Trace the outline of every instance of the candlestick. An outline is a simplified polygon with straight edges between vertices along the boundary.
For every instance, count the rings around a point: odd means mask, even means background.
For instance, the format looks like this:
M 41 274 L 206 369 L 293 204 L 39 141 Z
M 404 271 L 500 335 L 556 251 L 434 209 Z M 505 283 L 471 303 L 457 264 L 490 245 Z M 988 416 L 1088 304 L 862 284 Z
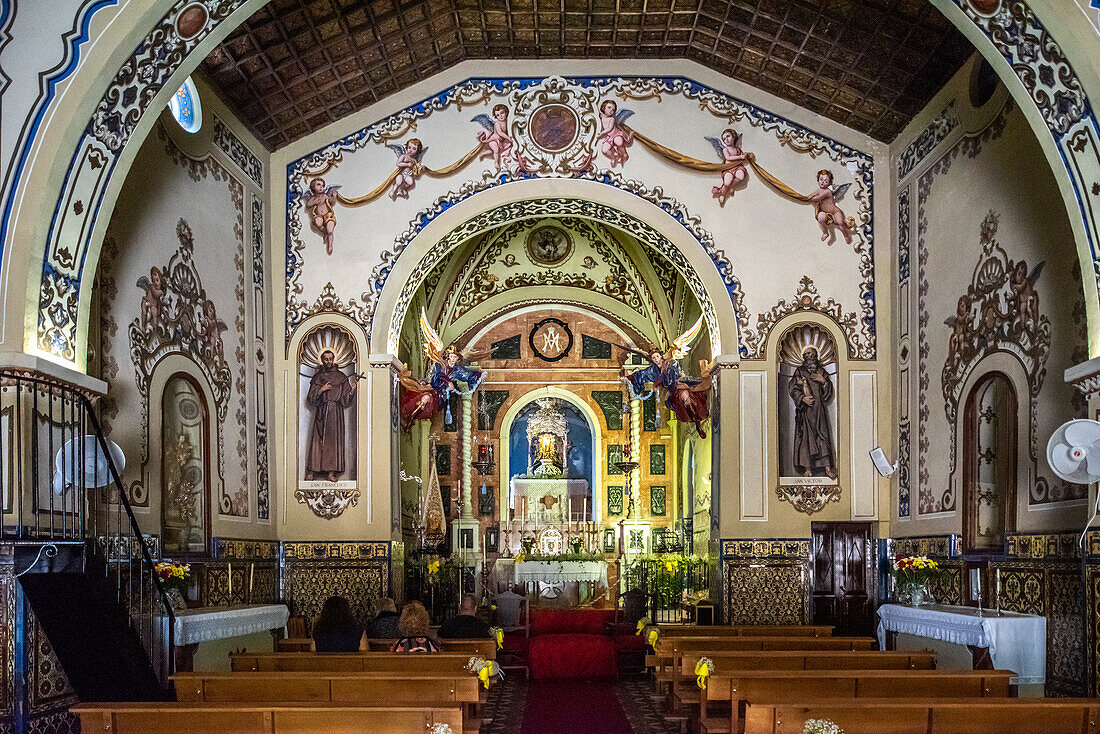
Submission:
M 1000 568 L 995 568 L 995 608 L 999 614 L 1000 611 L 1001 582 L 1000 572 Z

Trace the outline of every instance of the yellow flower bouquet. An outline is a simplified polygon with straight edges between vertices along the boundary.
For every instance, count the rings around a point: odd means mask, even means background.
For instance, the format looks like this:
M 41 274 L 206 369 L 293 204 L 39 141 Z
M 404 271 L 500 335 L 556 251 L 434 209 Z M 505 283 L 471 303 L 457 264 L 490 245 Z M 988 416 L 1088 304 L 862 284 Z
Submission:
M 190 565 L 176 562 L 162 561 L 155 564 L 155 570 L 157 574 L 166 588 L 176 588 L 183 594 L 190 585 L 192 580 Z

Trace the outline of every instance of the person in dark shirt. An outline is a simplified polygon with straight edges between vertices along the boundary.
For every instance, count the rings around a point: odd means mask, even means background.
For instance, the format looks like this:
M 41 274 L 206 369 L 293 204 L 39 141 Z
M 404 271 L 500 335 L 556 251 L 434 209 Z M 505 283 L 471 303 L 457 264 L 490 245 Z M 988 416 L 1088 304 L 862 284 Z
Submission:
M 367 630 L 368 637 L 372 639 L 395 639 L 401 636 L 398 629 L 399 616 L 393 599 L 386 598 L 381 600 L 378 613 L 370 623 Z
M 467 639 L 485 638 L 489 636 L 489 627 L 484 621 L 477 617 L 477 603 L 475 597 L 471 594 L 467 594 L 462 597 L 458 615 L 442 624 L 439 629 L 438 634 L 439 638 Z
M 399 622 L 399 631 L 402 636 L 393 643 L 390 651 L 402 653 L 434 653 L 440 650 L 439 644 L 429 636 L 429 617 L 425 608 L 420 602 L 410 601 L 403 606 Z
M 344 652 L 367 651 L 368 645 L 366 633 L 356 620 L 347 599 L 341 596 L 331 596 L 324 602 L 319 616 L 313 624 L 311 650 L 318 652 Z

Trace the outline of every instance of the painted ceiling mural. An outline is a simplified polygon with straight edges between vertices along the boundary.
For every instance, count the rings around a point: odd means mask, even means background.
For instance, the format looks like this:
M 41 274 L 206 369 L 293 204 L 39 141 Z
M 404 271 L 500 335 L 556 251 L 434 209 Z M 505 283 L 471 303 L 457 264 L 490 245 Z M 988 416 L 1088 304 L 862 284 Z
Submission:
M 381 292 L 397 259 L 420 231 L 446 209 L 480 191 L 519 180 L 540 177 L 585 179 L 616 187 L 653 202 L 677 219 L 701 244 L 721 276 L 740 323 L 742 357 L 755 357 L 744 341 L 763 344 L 770 321 L 753 319 L 790 299 L 806 276 L 829 287 L 820 296 L 856 317 L 843 325 L 853 358 L 876 357 L 872 198 L 873 165 L 871 156 L 752 105 L 683 78 L 544 78 L 468 80 L 292 162 L 287 168 L 287 342 L 299 324 L 316 312 L 322 292 L 369 332 Z M 448 251 L 486 228 L 537 215 L 554 216 L 553 205 L 507 219 L 503 213 L 455 233 L 422 257 L 399 300 L 394 335 L 417 287 L 427 278 L 429 295 L 442 273 L 440 264 Z M 462 312 L 499 289 L 566 278 L 565 274 L 525 276 L 510 271 L 499 243 L 484 255 L 494 261 L 492 272 L 449 307 Z M 610 288 L 609 273 L 582 268 L 568 276 L 580 287 Z M 672 286 L 675 271 L 690 279 L 685 262 L 666 250 L 672 269 L 663 264 L 657 278 Z M 624 222 L 623 228 L 652 250 L 672 246 L 650 241 L 636 230 L 641 223 Z M 782 257 L 752 257 L 763 247 Z M 599 215 L 583 210 L 575 218 L 597 220 Z M 701 287 L 693 292 L 709 312 Z M 642 298 L 641 292 L 618 297 Z

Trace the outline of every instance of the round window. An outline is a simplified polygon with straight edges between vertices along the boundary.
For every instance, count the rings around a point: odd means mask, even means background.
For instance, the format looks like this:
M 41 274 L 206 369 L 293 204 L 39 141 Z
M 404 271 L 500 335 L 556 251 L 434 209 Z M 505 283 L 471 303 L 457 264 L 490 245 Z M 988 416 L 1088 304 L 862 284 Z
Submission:
M 172 97 L 168 104 L 173 116 L 183 129 L 189 133 L 197 133 L 202 125 L 202 114 L 200 100 L 193 82 L 189 76 Z

